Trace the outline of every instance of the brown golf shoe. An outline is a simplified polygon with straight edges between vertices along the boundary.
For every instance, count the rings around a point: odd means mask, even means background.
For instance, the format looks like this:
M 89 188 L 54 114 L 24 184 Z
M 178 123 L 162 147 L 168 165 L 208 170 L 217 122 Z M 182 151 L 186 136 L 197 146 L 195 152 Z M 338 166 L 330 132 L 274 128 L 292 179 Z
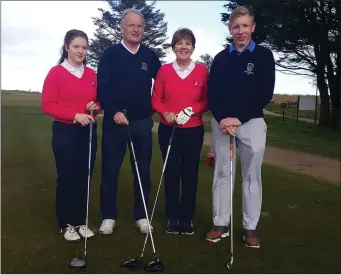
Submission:
M 228 236 L 229 236 L 229 227 L 227 226 L 214 226 L 206 235 L 205 239 L 210 242 L 218 242 L 222 239 L 220 238 L 224 238 Z
M 243 239 L 245 243 L 246 246 L 252 248 L 260 248 L 260 243 L 256 233 L 256 230 L 250 230 L 244 229 L 244 234 Z

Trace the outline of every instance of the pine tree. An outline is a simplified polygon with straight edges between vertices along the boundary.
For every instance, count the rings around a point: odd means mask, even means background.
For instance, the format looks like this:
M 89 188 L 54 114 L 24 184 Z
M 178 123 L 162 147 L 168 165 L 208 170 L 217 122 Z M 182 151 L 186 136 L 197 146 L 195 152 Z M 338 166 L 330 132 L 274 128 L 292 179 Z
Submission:
M 120 42 L 122 38 L 120 29 L 121 19 L 121 15 L 123 11 L 129 8 L 134 8 L 139 10 L 143 14 L 145 26 L 143 39 L 142 43 L 156 52 L 161 61 L 166 55 L 170 45 L 164 42 L 167 40 L 167 22 L 164 22 L 164 13 L 154 7 L 156 1 L 152 1 L 149 5 L 145 0 L 137 0 L 133 1 L 121 0 L 120 1 L 106 0 L 109 6 L 109 10 L 105 10 L 101 8 L 97 9 L 102 13 L 100 17 L 96 17 L 92 18 L 94 23 L 97 28 L 94 35 L 94 39 L 90 39 L 89 52 L 89 64 L 96 69 L 101 56 L 103 52 L 107 47 Z
M 200 55 L 198 61 L 197 59 L 197 63 L 203 64 L 203 65 L 207 66 L 208 70 L 210 70 L 213 60 L 213 57 L 209 54 L 205 53 L 207 54 Z

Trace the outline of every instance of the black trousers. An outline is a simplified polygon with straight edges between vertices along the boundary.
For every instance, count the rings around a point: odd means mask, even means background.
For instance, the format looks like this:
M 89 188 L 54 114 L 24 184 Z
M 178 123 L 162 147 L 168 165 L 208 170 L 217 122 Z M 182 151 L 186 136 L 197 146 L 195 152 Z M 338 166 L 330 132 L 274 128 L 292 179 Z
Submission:
M 118 212 L 116 203 L 119 174 L 126 151 L 127 144 L 129 144 L 131 168 L 133 173 L 134 179 L 133 183 L 134 187 L 134 196 L 135 200 L 133 210 L 135 220 L 146 218 L 145 212 L 134 161 L 131 151 L 127 126 L 117 124 L 112 121 L 112 117 L 103 118 L 102 149 L 102 168 L 101 191 L 101 213 L 103 219 L 118 219 Z M 150 169 L 152 154 L 152 132 L 153 122 L 151 118 L 135 121 L 130 121 L 130 126 L 134 149 L 142 185 L 145 200 L 148 208 L 148 202 L 151 190 L 151 184 Z M 122 184 L 128 184 L 123 181 Z
M 59 122 L 54 122 L 52 126 L 52 146 L 56 164 L 57 174 L 56 201 L 56 211 L 59 227 L 63 229 L 69 224 L 74 226 L 85 225 L 86 211 L 87 191 L 88 169 L 89 145 L 89 125 L 83 127 L 78 124 L 67 124 Z M 92 176 L 97 150 L 97 124 L 94 122 L 92 137 L 91 176 Z
M 196 199 L 198 179 L 198 172 L 200 159 L 200 155 L 202 147 L 204 134 L 204 129 L 202 125 L 198 127 L 188 128 L 177 128 L 175 130 L 164 176 L 165 182 L 166 210 L 166 214 L 168 218 L 174 221 L 178 220 L 182 223 L 188 223 L 193 219 L 195 212 Z M 166 155 L 172 130 L 172 128 L 164 124 L 160 123 L 158 133 L 158 140 L 163 159 L 165 160 Z M 182 195 L 180 200 L 180 179 L 182 183 Z

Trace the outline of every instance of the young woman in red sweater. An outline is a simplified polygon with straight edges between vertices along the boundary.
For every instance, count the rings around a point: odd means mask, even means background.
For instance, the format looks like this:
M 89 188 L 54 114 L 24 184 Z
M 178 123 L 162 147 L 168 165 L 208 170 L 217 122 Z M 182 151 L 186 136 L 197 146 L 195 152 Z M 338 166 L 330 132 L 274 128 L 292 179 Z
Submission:
M 194 50 L 196 40 L 191 30 L 185 28 L 179 30 L 174 33 L 171 44 L 173 50 L 177 59 L 173 62 L 162 66 L 159 71 L 154 84 L 152 98 L 152 105 L 154 110 L 161 115 L 160 123 L 158 131 L 158 139 L 161 152 L 164 160 L 165 160 L 167 149 L 172 131 L 172 125 L 176 123 L 172 145 L 169 155 L 164 177 L 165 178 L 166 212 L 168 219 L 166 233 L 175 234 L 181 233 L 186 235 L 190 235 L 194 234 L 193 224 L 192 222 L 195 211 L 199 164 L 204 134 L 204 130 L 202 118 L 202 114 L 208 110 L 206 97 L 208 74 L 208 70 L 206 66 L 192 61 L 191 56 Z M 180 180 L 182 183 L 182 197 L 180 200 Z
M 97 148 L 97 125 L 95 121 L 96 116 L 101 110 L 96 98 L 97 79 L 95 71 L 86 66 L 86 57 L 88 49 L 88 36 L 81 30 L 70 30 L 65 34 L 61 57 L 57 65 L 51 68 L 44 82 L 42 94 L 42 112 L 53 118 L 52 129 L 52 147 L 55 159 L 57 172 L 56 201 L 56 213 L 60 230 L 64 233 L 64 238 L 68 241 L 77 241 L 86 236 L 90 237 L 95 236 L 93 232 L 85 226 L 86 211 L 88 164 L 90 123 L 94 123 L 93 127 L 91 171 L 92 175 Z M 93 110 L 93 117 L 89 114 Z

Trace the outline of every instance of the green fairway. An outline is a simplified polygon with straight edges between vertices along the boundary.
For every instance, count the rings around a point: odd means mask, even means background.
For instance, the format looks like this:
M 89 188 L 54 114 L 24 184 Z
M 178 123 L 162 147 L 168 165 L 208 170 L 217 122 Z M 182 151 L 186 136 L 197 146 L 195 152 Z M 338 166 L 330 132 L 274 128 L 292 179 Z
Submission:
M 119 265 L 121 261 L 140 255 L 145 236 L 135 228 L 132 214 L 133 204 L 132 175 L 127 154 L 120 174 L 118 196 L 119 217 L 113 235 L 109 236 L 96 235 L 94 239 L 88 242 L 89 268 L 84 271 L 70 269 L 69 264 L 73 257 L 82 255 L 83 242 L 75 244 L 67 243 L 59 233 L 55 216 L 55 196 L 56 174 L 51 145 L 51 119 L 42 114 L 39 104 L 32 104 L 19 97 L 15 100 L 6 100 L 2 96 L 2 164 L 1 207 L 2 211 L 1 246 L 2 273 L 131 273 L 131 270 L 122 270 Z M 241 241 L 242 210 L 240 169 L 238 168 L 234 207 L 235 235 L 235 273 L 337 273 L 341 272 L 340 217 L 340 186 L 284 170 L 275 166 L 263 165 L 263 210 L 258 229 L 261 241 L 261 249 L 246 248 Z M 155 229 L 154 240 L 158 254 L 165 266 L 165 273 L 228 273 L 223 264 L 228 262 L 229 242 L 228 238 L 216 244 L 209 244 L 204 239 L 204 235 L 212 226 L 212 187 L 213 168 L 204 165 L 204 157 L 209 149 L 205 147 L 202 152 L 195 221 L 195 232 L 194 236 L 169 235 L 164 232 L 166 224 L 164 194 L 162 187 L 153 223 Z M 98 129 L 99 145 L 90 201 L 90 227 L 97 231 L 101 221 L 99 202 L 101 162 L 101 122 Z M 153 184 L 152 203 L 154 199 L 161 174 L 162 164 L 156 137 L 154 133 L 154 149 L 152 165 L 152 178 Z M 149 241 L 145 254 L 146 260 L 151 260 L 152 252 Z

